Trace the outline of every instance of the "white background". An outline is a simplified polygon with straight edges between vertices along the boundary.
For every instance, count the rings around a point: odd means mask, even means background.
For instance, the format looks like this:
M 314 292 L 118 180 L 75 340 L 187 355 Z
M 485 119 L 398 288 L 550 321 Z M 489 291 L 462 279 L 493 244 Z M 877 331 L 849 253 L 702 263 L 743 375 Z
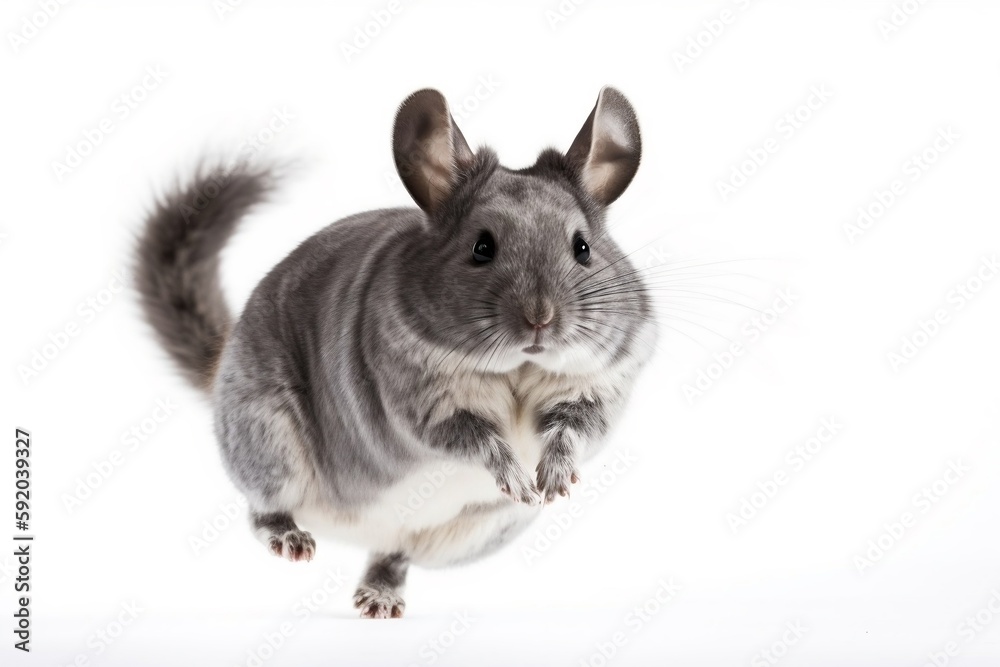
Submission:
M 558 1 L 486 3 L 403 0 L 390 22 L 348 59 L 343 50 L 388 3 L 248 2 L 222 15 L 211 0 L 68 3 L 35 32 L 26 27 L 44 3 L 20 0 L 3 3 L 0 271 L 3 301 L 3 541 L 10 537 L 14 427 L 29 428 L 33 437 L 33 654 L 12 650 L 12 558 L 1 550 L 3 665 L 244 665 L 285 622 L 291 634 L 265 665 L 914 665 L 995 665 L 1000 658 L 1000 607 L 997 383 L 1000 286 L 976 274 L 1000 249 L 996 201 L 1000 6 L 986 1 L 927 2 L 892 26 L 893 1 L 584 2 L 557 20 Z M 444 91 L 470 144 L 490 143 L 509 167 L 526 166 L 545 145 L 568 147 L 604 84 L 615 84 L 633 101 L 642 125 L 645 158 L 635 182 L 610 213 L 618 240 L 669 289 L 657 292 L 664 317 L 659 349 L 607 451 L 584 470 L 587 491 L 551 506 L 535 528 L 501 554 L 460 570 L 410 572 L 407 618 L 399 622 L 361 622 L 349 600 L 365 554 L 324 542 L 312 564 L 276 560 L 253 539 L 243 517 L 225 518 L 236 497 L 216 454 L 209 405 L 179 379 L 141 320 L 131 290 L 112 292 L 151 199 L 205 155 L 230 156 L 280 110 L 294 118 L 262 147 L 259 158 L 301 156 L 303 166 L 278 199 L 248 220 L 225 253 L 224 282 L 235 309 L 269 268 L 308 235 L 350 212 L 409 203 L 393 174 L 388 138 L 396 106 L 410 91 L 431 85 Z M 831 418 L 844 426 L 802 466 L 785 458 Z M 860 236 L 844 231 L 898 179 L 901 193 Z M 307 619 L 294 606 L 340 570 L 346 583 Z M 111 131 L 67 174 L 54 168 L 107 118 Z M 944 321 L 902 365 L 890 360 L 940 309 Z M 65 501 L 118 450 L 112 474 L 70 509 Z M 753 173 L 725 201 L 718 188 L 735 169 Z M 745 525 L 732 526 L 745 498 L 758 506 Z M 162 424 L 149 421 L 159 399 L 175 406 Z M 702 395 L 684 394 L 702 372 L 714 378 Z M 668 602 L 654 602 L 662 579 L 680 588 Z M 793 305 L 775 318 L 769 310 L 783 289 Z M 122 436 L 133 427 L 149 431 L 134 450 Z M 949 128 L 957 138 L 935 155 L 934 138 Z M 119 634 L 122 604 L 142 609 Z M 929 148 L 933 164 L 914 173 L 912 159 Z M 624 642 L 607 661 L 600 653 L 618 632 Z M 37 374 L 23 374 L 36 352 L 48 355 Z M 773 149 L 762 166 L 743 163 L 766 146 Z M 897 538 L 886 534 L 908 512 L 913 518 Z M 952 290 L 968 283 L 976 296 L 960 300 Z M 968 471 L 943 483 L 951 463 Z M 933 503 L 916 497 L 938 481 Z M 619 451 L 635 461 L 613 472 Z M 648 603 L 651 613 L 637 623 L 634 608 Z M 726 359 L 730 344 L 742 343 L 743 354 Z M 981 626 L 962 625 L 981 611 Z

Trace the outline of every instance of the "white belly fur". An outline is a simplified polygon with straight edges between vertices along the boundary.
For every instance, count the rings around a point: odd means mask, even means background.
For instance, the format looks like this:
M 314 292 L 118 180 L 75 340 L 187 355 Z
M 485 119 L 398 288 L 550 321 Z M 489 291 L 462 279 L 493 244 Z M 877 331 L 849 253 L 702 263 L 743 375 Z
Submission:
M 436 535 L 431 560 L 445 562 L 450 556 L 457 557 L 489 539 L 504 522 L 509 522 L 512 514 L 528 520 L 540 511 L 540 507 L 517 506 L 499 491 L 495 479 L 483 466 L 448 461 L 431 463 L 418 468 L 384 493 L 377 503 L 365 509 L 349 513 L 325 506 L 306 507 L 295 513 L 296 521 L 316 536 L 354 544 L 369 550 L 385 552 L 410 551 L 416 543 L 427 543 L 430 532 Z M 540 461 L 542 443 L 530 424 L 520 420 L 507 429 L 506 440 L 514 450 L 525 471 L 534 478 L 536 464 Z M 473 521 L 464 521 L 452 531 L 447 529 L 468 506 L 495 505 L 499 515 L 490 520 L 486 514 Z M 423 552 L 432 545 L 424 544 Z
M 372 506 L 349 513 L 327 506 L 315 506 L 294 513 L 301 526 L 317 535 L 355 544 L 370 550 L 385 552 L 404 551 L 415 559 L 434 564 L 443 564 L 480 551 L 499 535 L 536 517 L 542 505 L 528 506 L 513 502 L 500 492 L 493 477 L 482 465 L 436 462 L 417 469 L 387 491 Z M 484 382 L 480 376 L 456 380 L 449 400 L 439 402 L 440 418 L 445 418 L 458 409 L 467 409 L 488 416 L 503 427 L 503 436 L 513 449 L 525 471 L 534 479 L 543 444 L 535 432 L 534 415 L 541 406 L 587 396 L 580 380 L 552 374 L 532 365 L 526 365 L 506 376 L 495 376 Z M 591 385 L 614 385 L 620 378 L 618 374 L 607 372 L 590 378 Z

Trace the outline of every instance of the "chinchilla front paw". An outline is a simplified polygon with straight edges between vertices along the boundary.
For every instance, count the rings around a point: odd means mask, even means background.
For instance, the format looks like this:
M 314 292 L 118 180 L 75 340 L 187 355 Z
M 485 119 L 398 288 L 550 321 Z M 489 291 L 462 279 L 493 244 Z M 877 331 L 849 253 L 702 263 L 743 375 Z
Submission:
M 536 505 L 540 503 L 541 499 L 530 476 L 517 461 L 513 460 L 496 474 L 496 481 L 500 490 L 514 501 L 528 505 Z
M 537 487 L 542 497 L 547 504 L 553 502 L 557 496 L 568 496 L 571 485 L 579 480 L 579 473 L 572 458 L 568 456 L 545 452 L 536 468 L 537 476 Z
M 274 554 L 293 562 L 300 561 L 311 561 L 316 551 L 316 542 L 309 532 L 298 529 L 293 529 L 279 535 L 272 535 L 269 539 L 268 546 Z

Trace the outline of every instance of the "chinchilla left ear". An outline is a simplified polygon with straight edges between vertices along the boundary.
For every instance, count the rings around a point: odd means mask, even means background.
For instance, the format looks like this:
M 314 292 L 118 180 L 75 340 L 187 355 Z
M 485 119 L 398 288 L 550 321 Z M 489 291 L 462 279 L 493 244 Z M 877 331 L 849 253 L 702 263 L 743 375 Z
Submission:
M 586 191 L 602 206 L 606 206 L 616 200 L 631 182 L 638 168 L 641 155 L 641 142 L 638 122 L 633 107 L 624 95 L 615 88 L 608 86 L 601 90 L 595 107 L 566 154 L 567 160 L 577 173 L 580 186 Z
M 462 169 L 466 168 L 474 162 L 474 156 L 450 112 L 444 96 L 438 90 L 424 89 L 411 94 L 401 105 L 397 113 L 393 135 L 393 152 L 397 170 L 407 190 L 420 208 L 432 214 L 451 193 Z

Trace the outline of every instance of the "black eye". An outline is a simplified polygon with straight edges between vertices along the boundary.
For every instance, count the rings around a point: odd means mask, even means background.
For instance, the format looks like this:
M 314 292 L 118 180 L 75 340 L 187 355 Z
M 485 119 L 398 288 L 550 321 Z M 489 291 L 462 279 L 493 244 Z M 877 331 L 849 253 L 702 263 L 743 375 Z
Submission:
M 588 264 L 590 257 L 590 245 L 579 235 L 574 238 L 573 248 L 575 259 L 581 264 Z
M 480 235 L 473 247 L 473 258 L 476 263 L 485 263 L 491 261 L 494 257 L 496 249 L 496 245 L 494 239 L 489 233 L 484 231 Z

